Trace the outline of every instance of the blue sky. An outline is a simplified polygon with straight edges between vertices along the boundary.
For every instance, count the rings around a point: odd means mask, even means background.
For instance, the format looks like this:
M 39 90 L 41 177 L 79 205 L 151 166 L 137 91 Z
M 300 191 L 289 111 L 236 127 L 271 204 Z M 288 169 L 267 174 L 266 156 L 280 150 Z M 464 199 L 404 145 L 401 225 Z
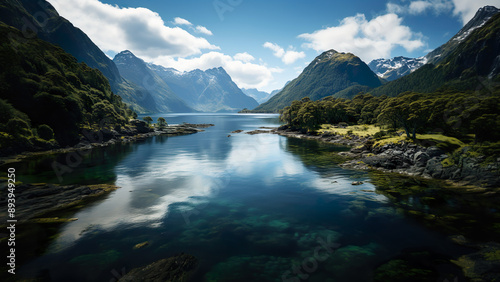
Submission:
M 282 87 L 285 82 L 298 76 L 305 66 L 322 52 L 331 49 L 344 52 L 351 52 L 360 57 L 367 63 L 374 59 L 382 57 L 388 58 L 396 56 L 419 57 L 449 40 L 475 13 L 481 6 L 490 5 L 500 7 L 500 0 L 414 0 L 366 1 L 355 0 L 345 1 L 310 1 L 288 0 L 265 1 L 257 0 L 143 0 L 47 0 L 64 16 L 85 32 L 110 57 L 127 48 L 146 61 L 186 71 L 197 68 L 204 69 L 223 66 L 240 88 L 257 88 L 268 92 Z

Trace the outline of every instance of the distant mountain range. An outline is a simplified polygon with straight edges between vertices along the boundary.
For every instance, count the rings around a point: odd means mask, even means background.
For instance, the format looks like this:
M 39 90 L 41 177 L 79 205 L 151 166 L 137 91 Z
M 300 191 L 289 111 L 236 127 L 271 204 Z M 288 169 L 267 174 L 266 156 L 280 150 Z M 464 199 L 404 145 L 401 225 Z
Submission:
M 278 93 L 282 89 L 276 90 L 274 90 L 270 93 L 263 91 L 258 91 L 260 90 L 254 88 L 248 89 L 242 88 L 241 90 L 248 96 L 252 97 L 253 98 L 260 104 L 261 104 L 268 101 L 271 97 Z
M 162 73 L 153 70 L 141 60 L 127 60 L 126 54 L 122 54 L 114 61 L 108 58 L 90 39 L 86 34 L 59 15 L 52 5 L 45 0 L 3 0 L 0 6 L 0 20 L 13 27 L 28 32 L 30 37 L 36 37 L 59 46 L 82 62 L 93 68 L 100 70 L 109 81 L 112 91 L 122 97 L 124 101 L 134 110 L 139 113 L 156 112 L 183 112 L 206 111 L 236 111 L 246 108 L 252 109 L 259 104 L 241 92 L 224 70 L 211 70 L 205 71 L 205 81 L 189 81 L 190 73 L 182 77 L 181 82 L 171 86 L 161 77 Z M 188 91 L 184 88 L 179 89 L 178 84 L 187 84 L 194 87 Z M 196 103 L 191 99 L 193 95 L 199 96 Z M 202 91 L 198 93 L 190 93 L 193 91 Z M 219 94 L 215 94 L 218 90 Z
M 389 59 L 378 59 L 371 61 L 368 65 L 377 75 L 386 80 L 391 81 L 402 77 L 411 73 L 427 63 L 432 64 L 436 64 L 442 61 L 446 57 L 453 52 L 462 41 L 475 30 L 481 27 L 496 14 L 500 12 L 500 10 L 492 6 L 486 6 L 481 8 L 480 8 L 473 18 L 455 35 L 447 42 L 424 56 L 419 58 L 415 58 L 397 57 Z
M 171 90 L 169 86 L 153 71 L 148 66 L 143 60 L 138 58 L 129 51 L 123 51 L 115 56 L 113 60 L 119 71 L 124 78 L 142 87 L 147 91 L 148 91 L 155 101 L 156 105 L 156 110 L 162 112 L 174 112 L 178 111 L 183 112 L 193 112 L 193 109 L 190 107 Z
M 303 71 L 298 77 L 289 83 L 278 93 L 268 101 L 255 108 L 255 111 L 263 111 L 276 112 L 295 101 L 307 96 L 313 100 L 317 100 L 327 96 L 341 97 L 350 98 L 362 91 L 367 91 L 373 88 L 380 86 L 382 83 L 378 76 L 358 57 L 350 53 L 340 53 L 334 50 L 329 50 L 316 57 Z
M 112 92 L 117 94 L 134 110 L 140 113 L 153 112 L 235 112 L 244 108 L 267 112 L 276 112 L 293 102 L 307 96 L 314 100 L 322 99 L 327 96 L 350 98 L 361 92 L 368 92 L 377 95 L 395 96 L 406 91 L 431 92 L 444 87 L 451 87 L 461 90 L 473 90 L 486 81 L 491 81 L 497 77 L 500 69 L 499 9 L 489 6 L 479 9 L 474 18 L 446 43 L 423 57 L 414 59 L 402 57 L 374 60 L 368 65 L 353 54 L 336 52 L 335 50 L 326 51 L 314 59 L 297 78 L 288 83 L 285 87 L 276 93 L 269 94 L 252 89 L 245 89 L 246 95 L 233 81 L 223 68 L 182 72 L 173 69 L 146 63 L 129 51 L 124 51 L 111 60 L 79 29 L 58 15 L 57 11 L 45 0 L 3 0 L 0 6 L 0 21 L 23 31 L 23 37 L 29 39 L 38 38 L 59 46 L 79 61 L 99 70 L 108 79 Z
M 148 64 L 148 68 L 164 81 L 189 107 L 201 112 L 236 112 L 245 108 L 252 109 L 259 105 L 255 99 L 244 94 L 222 67 L 209 69 L 204 71 L 198 69 L 187 72 L 181 72 L 172 68 L 167 68 L 152 64 Z

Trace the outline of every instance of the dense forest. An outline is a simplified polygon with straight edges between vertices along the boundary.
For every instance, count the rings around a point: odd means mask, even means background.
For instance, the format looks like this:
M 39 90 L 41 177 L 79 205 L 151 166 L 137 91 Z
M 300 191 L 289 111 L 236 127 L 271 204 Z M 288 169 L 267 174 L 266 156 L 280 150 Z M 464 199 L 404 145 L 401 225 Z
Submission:
M 10 154 L 28 150 L 54 148 L 52 147 L 72 145 L 78 142 L 83 129 L 95 129 L 105 120 L 108 127 L 116 129 L 124 125 L 136 114 L 124 104 L 119 96 L 112 93 L 108 80 L 97 70 L 89 67 L 83 63 L 78 63 L 75 58 L 60 48 L 39 39 L 25 39 L 19 30 L 0 23 L 0 64 L 4 67 L 0 68 L 0 152 L 4 154 Z
M 295 101 L 289 106 L 280 111 L 280 118 L 289 125 L 298 129 L 305 129 L 309 131 L 315 131 L 323 124 L 336 124 L 340 123 L 357 124 L 376 124 L 381 125 L 390 130 L 404 129 L 408 138 L 416 139 L 416 133 L 435 132 L 465 140 L 472 139 L 476 142 L 495 141 L 500 140 L 500 87 L 486 88 L 476 91 L 467 91 L 463 92 L 449 89 L 431 93 L 404 92 L 396 97 L 380 96 L 373 96 L 369 94 L 362 94 L 355 96 L 352 100 L 341 98 L 327 97 L 318 101 L 313 101 L 306 97 L 299 101 Z M 386 132 L 380 132 L 376 137 L 381 137 Z

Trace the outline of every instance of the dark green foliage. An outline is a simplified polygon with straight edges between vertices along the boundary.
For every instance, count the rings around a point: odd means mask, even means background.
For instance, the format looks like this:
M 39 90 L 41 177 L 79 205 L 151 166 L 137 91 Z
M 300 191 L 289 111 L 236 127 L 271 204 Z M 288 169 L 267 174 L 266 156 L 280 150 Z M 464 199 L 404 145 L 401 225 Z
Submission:
M 8 121 L 5 127 L 5 130 L 10 133 L 17 137 L 18 136 L 24 136 L 28 137 L 32 135 L 31 129 L 29 125 L 26 121 L 19 118 L 13 118 Z
M 147 116 L 142 119 L 147 122 L 149 126 L 153 120 L 150 116 Z
M 106 78 L 98 71 L 89 67 L 83 63 L 78 63 L 76 59 L 58 47 L 36 38 L 28 39 L 23 38 L 19 30 L 0 23 L 0 63 L 9 67 L 0 69 L 0 132 L 4 133 L 0 148 L 3 154 L 18 152 L 24 150 L 36 149 L 36 144 L 44 144 L 45 140 L 55 139 L 61 146 L 72 145 L 79 141 L 83 129 L 97 128 L 105 118 L 107 123 L 122 127 L 134 113 L 122 102 L 120 97 L 113 94 Z M 19 146 L 15 149 L 9 148 L 17 141 L 24 146 Z M 37 131 L 40 138 L 32 133 Z
M 304 128 L 310 130 L 316 130 L 321 124 L 354 123 L 359 123 L 370 124 L 375 123 L 377 118 L 379 109 L 378 105 L 388 97 L 374 97 L 369 94 L 361 94 L 350 100 L 342 98 L 327 97 L 319 101 L 311 101 L 308 97 L 304 98 L 300 101 L 294 101 L 291 106 L 287 107 L 280 111 L 280 117 L 282 121 L 296 128 Z
M 54 138 L 54 133 L 51 127 L 45 124 L 42 124 L 37 128 L 38 136 L 43 139 L 48 141 Z
M 159 128 L 163 128 L 168 125 L 165 119 L 166 118 L 160 117 L 159 117 L 157 121 L 157 125 Z
M 407 136 L 416 139 L 416 133 L 432 133 L 437 132 L 449 136 L 453 136 L 463 140 L 470 139 L 470 134 L 474 134 L 476 142 L 495 141 L 500 141 L 500 87 L 498 86 L 489 92 L 478 91 L 474 92 L 460 92 L 449 90 L 432 93 L 421 93 L 407 92 L 395 97 L 375 97 L 370 94 L 361 94 L 356 96 L 351 100 L 331 97 L 327 97 L 319 101 L 315 101 L 305 98 L 300 101 L 294 101 L 291 106 L 283 108 L 280 119 L 293 127 L 315 130 L 322 124 L 337 124 L 342 122 L 362 124 L 379 124 L 384 125 L 393 130 L 404 129 Z M 379 131 L 374 138 L 381 138 L 387 134 Z M 458 148 L 442 148 L 446 151 L 452 151 Z

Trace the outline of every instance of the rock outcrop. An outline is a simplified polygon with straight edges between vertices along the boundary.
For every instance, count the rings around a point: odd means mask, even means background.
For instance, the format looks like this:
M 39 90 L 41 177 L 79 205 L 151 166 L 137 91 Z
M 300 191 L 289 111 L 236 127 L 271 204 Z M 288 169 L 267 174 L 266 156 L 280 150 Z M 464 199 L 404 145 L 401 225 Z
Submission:
M 490 163 L 486 163 L 483 157 L 469 157 L 461 153 L 458 161 L 452 163 L 445 161 L 451 157 L 440 149 L 434 146 L 426 147 L 407 142 L 387 144 L 383 146 L 368 148 L 360 152 L 360 149 L 352 149 L 351 152 L 343 153 L 355 159 L 342 164 L 341 166 L 362 169 L 376 169 L 385 171 L 405 174 L 413 176 L 420 176 L 430 178 L 448 180 L 487 187 L 500 187 L 500 161 Z M 463 150 L 467 150 L 466 146 Z

